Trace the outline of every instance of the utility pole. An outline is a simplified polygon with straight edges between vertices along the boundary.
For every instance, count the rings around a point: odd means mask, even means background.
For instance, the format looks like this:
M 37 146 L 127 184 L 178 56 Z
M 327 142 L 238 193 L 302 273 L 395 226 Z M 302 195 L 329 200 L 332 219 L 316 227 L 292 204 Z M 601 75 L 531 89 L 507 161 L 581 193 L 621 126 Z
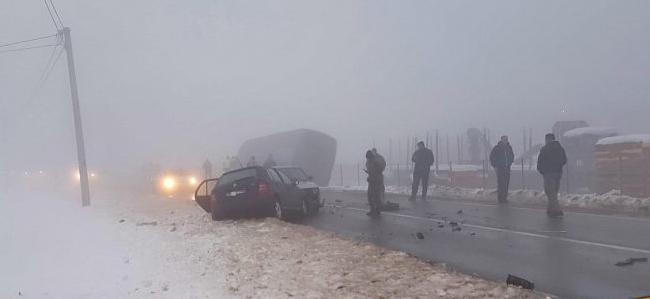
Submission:
M 90 196 L 88 178 L 88 173 L 86 163 L 84 140 L 82 126 L 80 109 L 77 85 L 71 40 L 69 27 L 64 27 L 61 31 L 64 37 L 64 45 L 67 56 L 69 79 L 74 120 L 75 131 L 77 150 L 78 165 L 80 177 L 80 181 L 82 206 L 90 206 Z

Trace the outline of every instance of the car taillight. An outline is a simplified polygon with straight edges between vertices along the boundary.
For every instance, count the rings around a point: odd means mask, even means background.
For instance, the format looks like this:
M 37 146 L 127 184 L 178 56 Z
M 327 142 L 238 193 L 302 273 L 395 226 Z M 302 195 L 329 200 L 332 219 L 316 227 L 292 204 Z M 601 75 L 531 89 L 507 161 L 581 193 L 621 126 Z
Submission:
M 263 181 L 259 181 L 261 182 L 258 182 L 258 195 L 269 195 L 270 193 L 270 189 L 268 183 Z

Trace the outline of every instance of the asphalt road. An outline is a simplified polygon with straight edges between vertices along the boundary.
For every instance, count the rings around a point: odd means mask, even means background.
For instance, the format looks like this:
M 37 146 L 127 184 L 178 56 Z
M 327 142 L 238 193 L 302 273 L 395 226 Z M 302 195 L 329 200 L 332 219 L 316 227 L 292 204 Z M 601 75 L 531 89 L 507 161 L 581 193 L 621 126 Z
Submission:
M 542 209 L 527 208 L 441 200 L 408 202 L 405 197 L 387 195 L 388 200 L 401 204 L 400 211 L 383 213 L 379 219 L 370 219 L 366 214 L 367 206 L 364 193 L 352 192 L 322 191 L 327 204 L 318 216 L 301 220 L 304 224 L 409 253 L 424 259 L 446 264 L 455 270 L 497 281 L 504 281 L 509 273 L 533 281 L 536 289 L 565 298 L 632 298 L 650 294 L 650 263 L 644 262 L 622 267 L 614 265 L 629 258 L 642 257 L 650 258 L 650 219 L 571 212 L 566 212 L 562 219 L 549 219 Z M 424 239 L 417 239 L 417 232 L 423 233 Z M 456 230 L 451 222 L 459 223 Z

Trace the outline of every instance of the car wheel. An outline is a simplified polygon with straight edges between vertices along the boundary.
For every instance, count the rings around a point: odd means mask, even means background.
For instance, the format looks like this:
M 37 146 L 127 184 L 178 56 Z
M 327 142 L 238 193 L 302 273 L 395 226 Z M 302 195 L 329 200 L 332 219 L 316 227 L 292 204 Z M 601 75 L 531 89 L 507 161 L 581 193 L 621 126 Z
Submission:
M 214 220 L 216 221 L 225 219 L 225 217 L 223 209 L 218 205 L 216 200 L 211 200 L 211 214 L 212 220 Z
M 284 208 L 282 206 L 279 199 L 276 199 L 275 203 L 274 204 L 274 211 L 275 217 L 281 220 L 286 220 L 286 212 Z

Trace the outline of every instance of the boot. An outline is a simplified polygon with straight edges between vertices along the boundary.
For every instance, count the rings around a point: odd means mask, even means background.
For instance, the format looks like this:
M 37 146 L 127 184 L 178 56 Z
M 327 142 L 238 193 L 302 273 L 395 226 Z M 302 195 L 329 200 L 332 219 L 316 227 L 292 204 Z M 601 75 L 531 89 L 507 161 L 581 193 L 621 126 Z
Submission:
M 547 209 L 547 215 L 552 218 L 555 218 L 562 217 L 564 214 L 560 207 L 558 202 L 556 201 L 549 201 Z

